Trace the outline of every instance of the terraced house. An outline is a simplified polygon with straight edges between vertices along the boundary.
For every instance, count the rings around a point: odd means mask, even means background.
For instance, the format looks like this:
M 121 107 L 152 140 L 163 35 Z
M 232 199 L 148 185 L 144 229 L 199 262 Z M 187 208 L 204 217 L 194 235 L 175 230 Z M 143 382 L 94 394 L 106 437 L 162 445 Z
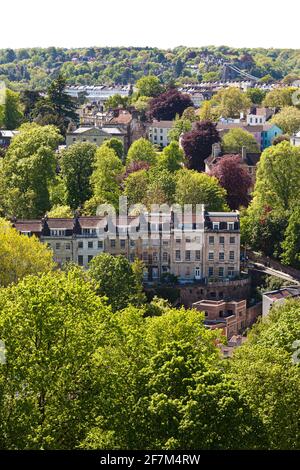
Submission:
M 15 228 L 22 233 L 29 236 L 35 235 L 43 242 L 48 244 L 53 251 L 55 261 L 60 265 L 69 261 L 73 261 L 86 268 L 91 259 L 102 251 L 114 255 L 123 255 L 132 263 L 136 257 L 140 259 L 145 263 L 144 282 L 155 282 L 168 273 L 177 277 L 180 282 L 204 281 L 208 279 L 215 279 L 219 280 L 232 279 L 239 275 L 240 269 L 240 233 L 239 214 L 235 212 L 207 212 L 203 207 L 197 214 L 181 214 L 177 212 L 161 213 L 147 213 L 133 217 L 121 216 L 113 217 L 109 216 L 97 217 L 77 217 L 73 219 L 61 218 L 45 218 L 41 220 L 18 220 L 14 222 Z

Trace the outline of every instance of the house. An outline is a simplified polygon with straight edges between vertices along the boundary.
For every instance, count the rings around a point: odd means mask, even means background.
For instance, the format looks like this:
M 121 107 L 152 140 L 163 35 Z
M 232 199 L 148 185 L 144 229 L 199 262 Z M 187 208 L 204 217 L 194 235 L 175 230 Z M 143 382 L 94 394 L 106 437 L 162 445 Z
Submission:
M 78 99 L 83 95 L 85 100 L 91 103 L 97 103 L 103 105 L 107 100 L 109 98 L 116 95 L 120 95 L 123 97 L 128 97 L 131 93 L 132 89 L 132 85 L 114 85 L 110 86 L 106 85 L 99 85 L 91 86 L 80 85 L 76 86 L 66 86 L 65 93 L 74 98 Z
M 93 127 L 80 127 L 74 130 L 67 132 L 66 137 L 66 143 L 67 147 L 75 143 L 80 142 L 88 142 L 93 143 L 99 146 L 105 141 L 113 137 L 120 139 L 126 148 L 127 142 L 127 135 L 124 131 L 117 127 L 112 127 L 106 126 L 101 128 L 91 126 Z
M 1 130 L 0 128 L 0 148 L 7 148 L 10 144 L 13 137 L 18 134 L 18 131 L 8 130 Z
M 266 124 L 267 121 L 271 118 L 274 113 L 274 112 L 271 108 L 261 107 L 253 107 L 248 110 L 246 117 L 246 119 L 247 125 L 251 126 L 253 125 Z
M 228 340 L 235 335 L 238 335 L 246 329 L 247 325 L 247 305 L 246 300 L 233 301 L 219 300 L 202 300 L 194 303 L 192 307 L 199 311 L 203 311 L 205 315 L 204 323 L 207 328 L 212 329 L 221 329 Z
M 153 145 L 154 144 L 158 145 L 161 147 L 165 147 L 170 144 L 170 140 L 168 136 L 169 131 L 173 128 L 174 121 L 154 121 L 150 123 L 146 123 L 146 133 L 147 137 Z
M 222 137 L 228 132 L 233 129 L 238 128 L 242 129 L 252 134 L 262 152 L 266 148 L 272 145 L 274 139 L 284 133 L 279 127 L 274 124 L 267 124 L 269 123 L 261 124 L 252 124 L 250 125 L 245 122 L 233 123 L 229 123 L 217 122 L 217 129 Z
M 285 287 L 280 289 L 263 293 L 263 300 L 262 313 L 263 317 L 269 313 L 270 309 L 276 306 L 284 304 L 287 299 L 294 298 L 300 298 L 300 287 Z
M 291 145 L 296 146 L 296 147 L 300 146 L 300 131 L 297 133 L 293 134 L 290 140 Z
M 209 278 L 214 278 L 220 281 L 232 279 L 239 275 L 240 265 L 240 239 L 239 216 L 237 212 L 227 213 L 207 212 L 202 205 L 198 214 L 182 214 L 171 211 L 167 213 L 147 213 L 132 217 L 122 216 L 116 217 L 108 216 L 64 218 L 45 218 L 41 220 L 20 220 L 14 221 L 14 225 L 17 230 L 27 236 L 35 235 L 43 242 L 48 244 L 52 248 L 56 262 L 60 265 L 69 261 L 75 262 L 82 266 L 87 267 L 92 258 L 99 253 L 104 252 L 124 255 L 132 263 L 136 257 L 140 259 L 145 263 L 144 282 L 155 282 L 160 280 L 162 276 L 168 273 L 173 274 L 181 283 L 202 282 Z

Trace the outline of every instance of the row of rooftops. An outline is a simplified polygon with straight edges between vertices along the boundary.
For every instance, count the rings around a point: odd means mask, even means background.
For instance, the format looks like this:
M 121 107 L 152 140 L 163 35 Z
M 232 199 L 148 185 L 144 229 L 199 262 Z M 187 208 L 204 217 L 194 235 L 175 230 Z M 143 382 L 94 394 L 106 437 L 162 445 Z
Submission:
M 45 217 L 41 219 L 16 219 L 12 221 L 13 226 L 21 233 L 34 234 L 37 236 L 50 236 L 51 230 L 63 230 L 66 236 L 83 234 L 86 229 L 95 229 L 100 231 L 107 232 L 114 228 L 117 232 L 125 229 L 135 232 L 151 230 L 159 231 L 178 230 L 194 230 L 223 231 L 239 231 L 239 214 L 236 212 L 222 213 L 224 212 L 205 212 L 203 215 L 199 214 L 185 214 L 183 219 L 174 212 L 167 214 L 149 214 L 138 216 L 130 216 L 126 217 L 118 216 L 116 218 L 108 216 L 80 217 L 76 216 L 73 218 L 51 218 Z

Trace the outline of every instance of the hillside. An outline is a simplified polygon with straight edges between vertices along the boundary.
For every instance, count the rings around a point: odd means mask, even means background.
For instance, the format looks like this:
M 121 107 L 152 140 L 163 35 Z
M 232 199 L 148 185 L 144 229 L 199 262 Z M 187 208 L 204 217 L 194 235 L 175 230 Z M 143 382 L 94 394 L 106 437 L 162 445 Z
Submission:
M 217 47 L 211 46 L 198 48 L 180 47 L 173 49 L 164 50 L 156 48 L 133 48 L 97 47 L 74 49 L 65 49 L 52 47 L 45 49 L 39 48 L 12 50 L 14 49 L 0 49 L 0 81 L 4 80 L 10 87 L 16 90 L 25 89 L 43 89 L 56 77 L 59 71 L 63 72 L 70 84 L 86 84 L 115 83 L 122 84 L 133 83 L 138 79 L 146 74 L 153 74 L 159 76 L 162 82 L 174 81 L 179 82 L 214 81 L 222 77 L 225 62 L 238 67 L 259 78 L 268 77 L 276 80 L 280 80 L 287 76 L 292 79 L 300 75 L 300 50 L 286 49 L 236 49 L 225 46 Z

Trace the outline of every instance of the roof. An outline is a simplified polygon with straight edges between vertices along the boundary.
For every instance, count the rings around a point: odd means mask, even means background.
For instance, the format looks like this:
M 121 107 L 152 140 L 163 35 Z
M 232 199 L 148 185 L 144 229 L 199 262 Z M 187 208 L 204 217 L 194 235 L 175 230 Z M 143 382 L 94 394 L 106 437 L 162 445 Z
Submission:
M 167 121 L 155 121 L 147 123 L 146 124 L 147 127 L 158 128 L 166 128 L 168 129 L 173 127 L 174 123 L 174 121 L 169 121 L 165 120 Z
M 19 134 L 19 131 L 9 130 L 4 130 L 0 129 L 0 135 L 1 137 L 12 138 L 16 135 Z
M 285 287 L 285 288 L 280 289 L 263 293 L 263 295 L 267 297 L 271 300 L 274 301 L 286 298 L 293 297 L 299 297 L 300 295 L 300 288 L 289 287 Z

